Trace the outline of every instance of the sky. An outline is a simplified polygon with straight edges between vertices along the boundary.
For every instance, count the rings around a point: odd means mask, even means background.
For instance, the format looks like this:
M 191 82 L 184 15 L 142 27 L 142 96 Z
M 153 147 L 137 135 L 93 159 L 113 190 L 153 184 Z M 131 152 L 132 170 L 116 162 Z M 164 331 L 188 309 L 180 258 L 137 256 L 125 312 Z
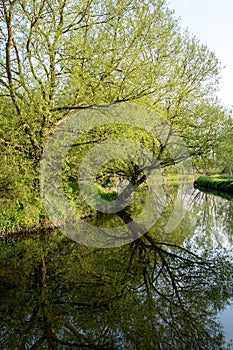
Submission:
M 208 48 L 215 52 L 221 63 L 225 67 L 221 72 L 220 90 L 218 95 L 224 105 L 229 108 L 233 107 L 233 0 L 168 0 L 168 4 L 170 8 L 175 10 L 175 16 L 180 18 L 180 23 L 183 28 L 188 28 L 190 32 L 199 38 L 201 42 L 207 44 Z

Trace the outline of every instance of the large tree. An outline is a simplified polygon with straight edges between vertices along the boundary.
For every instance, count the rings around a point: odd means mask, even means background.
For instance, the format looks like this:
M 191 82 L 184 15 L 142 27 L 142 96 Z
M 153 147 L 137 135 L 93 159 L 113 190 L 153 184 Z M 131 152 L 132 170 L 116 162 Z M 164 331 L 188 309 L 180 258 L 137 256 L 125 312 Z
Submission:
M 168 120 L 184 137 L 191 155 L 202 154 L 210 149 L 217 126 L 216 120 L 223 116 L 218 103 L 212 101 L 218 82 L 219 63 L 216 57 L 208 48 L 186 32 L 182 32 L 172 13 L 168 8 L 165 0 L 158 0 L 152 5 L 146 1 L 107 1 L 89 0 L 76 2 L 69 0 L 16 0 L 0 0 L 1 38 L 0 44 L 1 54 L 0 66 L 1 122 L 0 136 L 2 152 L 14 159 L 16 169 L 23 168 L 22 174 L 18 171 L 20 188 L 26 187 L 36 190 L 38 186 L 38 167 L 43 149 L 44 143 L 56 125 L 69 116 L 74 110 L 94 105 L 107 104 L 123 101 L 131 101 L 160 111 Z M 6 187 L 11 174 L 11 168 L 5 160 L 2 166 L 6 175 L 3 183 Z M 164 160 L 167 155 L 163 148 L 157 149 L 160 153 L 155 156 Z M 103 140 L 101 136 L 95 140 Z

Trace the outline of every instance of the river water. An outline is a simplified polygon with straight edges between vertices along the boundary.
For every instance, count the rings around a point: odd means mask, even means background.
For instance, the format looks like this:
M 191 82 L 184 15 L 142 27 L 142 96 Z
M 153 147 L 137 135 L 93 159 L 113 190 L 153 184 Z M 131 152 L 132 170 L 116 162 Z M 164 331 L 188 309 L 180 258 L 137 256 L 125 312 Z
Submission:
M 233 261 L 232 257 L 233 235 L 233 202 L 231 198 L 225 199 L 215 195 L 203 193 L 191 186 L 189 201 L 185 203 L 186 212 L 182 221 L 173 231 L 163 235 L 163 225 L 170 208 L 165 208 L 162 216 L 150 231 L 150 239 L 145 237 L 119 247 L 111 248 L 89 248 L 78 244 L 59 232 L 33 232 L 20 238 L 16 237 L 1 242 L 1 251 L 0 292 L 1 298 L 0 321 L 0 349 L 12 350 L 17 349 L 145 349 L 231 349 L 227 345 L 233 337 Z

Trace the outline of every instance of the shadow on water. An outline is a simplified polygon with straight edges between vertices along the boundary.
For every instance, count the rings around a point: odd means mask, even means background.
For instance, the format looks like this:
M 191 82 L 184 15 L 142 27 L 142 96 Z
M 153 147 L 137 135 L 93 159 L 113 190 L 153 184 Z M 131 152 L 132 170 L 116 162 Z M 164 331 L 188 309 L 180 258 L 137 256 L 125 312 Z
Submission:
M 233 294 L 233 275 L 232 256 L 230 250 L 222 245 L 213 244 L 211 229 L 207 229 L 210 225 L 214 231 L 213 220 L 219 220 L 224 207 L 225 218 L 224 223 L 219 221 L 218 227 L 223 227 L 229 219 L 229 231 L 232 224 L 232 202 L 227 202 L 228 208 L 224 200 L 214 200 L 203 194 L 194 193 L 192 205 L 184 220 L 171 235 L 161 239 L 161 223 L 141 238 L 129 244 L 117 248 L 105 249 L 88 248 L 77 244 L 58 232 L 52 237 L 45 239 L 10 239 L 6 242 L 1 241 L 0 297 L 1 295 L 0 326 L 1 349 L 127 349 L 224 349 L 223 329 L 218 319 L 218 314 L 230 301 Z M 208 240 L 203 240 L 203 236 L 210 236 Z M 197 248 L 202 243 L 202 249 Z M 231 235 L 232 231 L 225 233 Z

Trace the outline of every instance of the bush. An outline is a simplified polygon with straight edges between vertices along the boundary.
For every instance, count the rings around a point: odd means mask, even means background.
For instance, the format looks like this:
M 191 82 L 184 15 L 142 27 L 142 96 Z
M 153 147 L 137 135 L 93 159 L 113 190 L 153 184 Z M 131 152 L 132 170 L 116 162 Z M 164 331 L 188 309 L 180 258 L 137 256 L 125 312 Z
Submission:
M 233 194 L 233 176 L 222 175 L 219 175 L 215 176 L 202 176 L 197 179 L 194 183 L 194 187 L 201 187 L 213 189 Z

